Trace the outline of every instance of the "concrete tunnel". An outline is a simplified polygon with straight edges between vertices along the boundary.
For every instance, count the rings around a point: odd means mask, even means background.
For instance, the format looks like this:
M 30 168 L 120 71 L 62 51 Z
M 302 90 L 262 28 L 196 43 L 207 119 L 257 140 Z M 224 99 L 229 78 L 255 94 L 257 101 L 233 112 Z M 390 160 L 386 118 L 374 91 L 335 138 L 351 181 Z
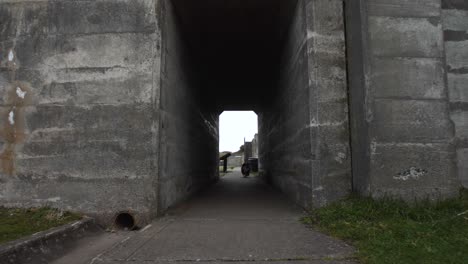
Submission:
M 327 40 L 332 44 L 315 51 L 308 33 L 308 23 L 303 1 L 260 0 L 256 1 L 189 1 L 175 0 L 166 2 L 163 21 L 162 65 L 163 81 L 161 89 L 161 107 L 166 115 L 164 119 L 163 143 L 168 145 L 161 148 L 167 161 L 161 169 L 160 208 L 166 208 L 177 201 L 189 189 L 215 180 L 218 154 L 218 119 L 221 112 L 227 110 L 253 110 L 259 115 L 259 154 L 265 179 L 278 187 L 295 201 L 306 207 L 323 205 L 328 201 L 345 196 L 351 189 L 351 173 L 349 145 L 343 3 L 337 2 L 331 7 L 329 17 L 334 24 Z M 321 66 L 328 72 L 314 72 L 311 68 L 317 63 L 315 59 L 321 59 Z M 317 143 L 320 139 L 327 153 L 319 153 Z M 318 133 L 319 119 L 324 119 L 322 128 L 327 132 Z M 321 92 L 317 86 L 319 79 L 327 83 Z M 331 164 L 317 166 L 321 159 L 330 159 Z M 315 188 L 319 193 L 313 194 Z
M 466 146 L 463 105 L 447 97 L 448 89 L 457 82 L 444 82 L 459 77 L 447 72 L 442 59 L 447 54 L 447 63 L 458 65 L 453 55 L 462 50 L 455 43 L 459 38 L 443 39 L 445 15 L 439 9 L 452 7 L 429 4 L 425 9 L 400 0 L 402 8 L 394 8 L 385 1 L 347 0 L 198 0 L 122 0 L 76 1 L 57 0 L 53 1 L 11 1 L 0 4 L 0 199 L 1 205 L 26 207 L 46 205 L 81 212 L 96 217 L 100 224 L 109 225 L 117 219 L 142 225 L 217 180 L 219 114 L 226 110 L 252 110 L 257 113 L 259 128 L 259 156 L 265 181 L 272 184 L 301 206 L 308 208 L 319 207 L 341 198 L 353 191 L 376 198 L 390 196 L 410 200 L 424 198 L 437 199 L 455 196 L 466 171 L 463 166 Z

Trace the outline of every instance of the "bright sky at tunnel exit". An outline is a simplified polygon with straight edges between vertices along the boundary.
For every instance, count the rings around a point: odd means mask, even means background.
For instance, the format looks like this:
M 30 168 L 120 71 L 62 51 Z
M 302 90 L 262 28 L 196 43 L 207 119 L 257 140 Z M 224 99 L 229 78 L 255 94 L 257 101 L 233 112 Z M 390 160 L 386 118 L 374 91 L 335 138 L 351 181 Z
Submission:
M 220 116 L 220 130 L 219 134 L 220 138 L 220 142 L 219 151 L 225 151 L 236 152 L 244 142 L 244 137 L 246 141 L 251 141 L 254 137 L 258 130 L 258 122 L 257 115 L 252 111 L 224 111 Z

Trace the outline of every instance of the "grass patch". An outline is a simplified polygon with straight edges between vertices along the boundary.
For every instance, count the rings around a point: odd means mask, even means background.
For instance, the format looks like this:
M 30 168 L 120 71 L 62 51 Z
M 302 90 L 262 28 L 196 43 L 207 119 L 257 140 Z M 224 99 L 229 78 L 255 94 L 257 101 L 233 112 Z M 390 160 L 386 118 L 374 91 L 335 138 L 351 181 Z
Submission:
M 31 208 L 27 209 L 9 208 L 0 207 L 0 243 L 2 243 L 13 240 L 55 227 L 60 226 L 73 221 L 81 219 L 79 215 L 50 208 Z
M 302 219 L 304 223 L 315 226 L 320 230 L 331 235 L 348 241 L 358 249 L 357 258 L 363 263 L 468 263 L 468 190 L 462 190 L 459 198 L 443 201 L 437 203 L 421 202 L 410 206 L 404 202 L 387 199 L 378 201 L 368 198 L 354 196 L 326 207 L 315 210 L 309 216 Z

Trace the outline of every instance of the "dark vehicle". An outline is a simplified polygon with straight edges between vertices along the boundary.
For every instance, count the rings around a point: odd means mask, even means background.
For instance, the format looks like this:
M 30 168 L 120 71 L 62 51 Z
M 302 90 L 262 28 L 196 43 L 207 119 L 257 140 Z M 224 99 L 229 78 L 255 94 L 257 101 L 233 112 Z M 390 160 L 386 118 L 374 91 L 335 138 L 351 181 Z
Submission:
M 249 164 L 248 163 L 244 163 L 241 168 L 242 175 L 245 177 L 249 176 L 250 172 L 251 169 Z

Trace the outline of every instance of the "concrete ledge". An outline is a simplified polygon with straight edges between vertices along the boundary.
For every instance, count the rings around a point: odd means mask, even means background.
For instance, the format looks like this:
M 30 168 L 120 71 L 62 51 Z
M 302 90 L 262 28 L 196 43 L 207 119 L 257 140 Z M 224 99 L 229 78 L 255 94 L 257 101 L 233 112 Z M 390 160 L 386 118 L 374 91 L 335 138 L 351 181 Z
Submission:
M 100 230 L 92 218 L 85 217 L 84 219 L 62 226 L 54 228 L 34 234 L 33 235 L 0 245 L 0 264 L 41 263 L 50 263 L 51 260 L 62 255 L 67 249 L 71 248 L 78 239 L 83 237 L 88 234 L 96 232 Z

